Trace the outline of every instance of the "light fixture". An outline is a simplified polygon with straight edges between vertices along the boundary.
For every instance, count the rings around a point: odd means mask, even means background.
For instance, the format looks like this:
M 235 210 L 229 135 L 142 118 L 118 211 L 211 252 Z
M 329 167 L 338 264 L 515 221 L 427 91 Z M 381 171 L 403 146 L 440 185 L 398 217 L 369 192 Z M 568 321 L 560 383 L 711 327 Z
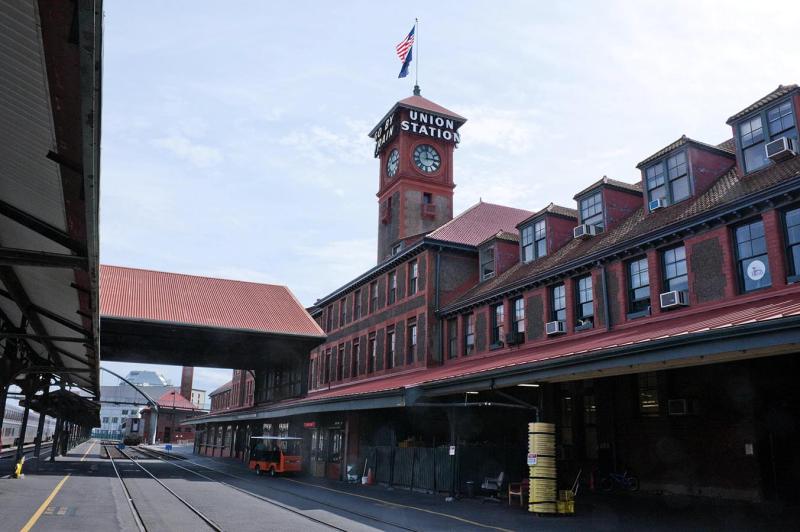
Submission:
M 474 391 L 468 391 L 464 393 L 467 394 L 472 395 L 476 395 L 480 392 Z
M 541 385 L 534 383 L 522 383 L 524 384 L 519 384 L 516 386 L 521 387 L 535 387 L 537 388 Z

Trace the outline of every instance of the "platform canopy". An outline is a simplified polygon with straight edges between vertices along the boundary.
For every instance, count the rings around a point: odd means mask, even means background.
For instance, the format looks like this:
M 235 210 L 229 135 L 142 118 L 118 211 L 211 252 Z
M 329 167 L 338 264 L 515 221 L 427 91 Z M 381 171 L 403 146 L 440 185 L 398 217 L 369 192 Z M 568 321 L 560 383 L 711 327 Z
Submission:
M 103 265 L 101 269 L 100 294 L 103 360 L 191 366 L 221 367 L 239 369 L 258 369 L 275 363 L 308 359 L 309 351 L 324 341 L 325 334 L 287 287 L 283 286 Z
M 100 403 L 67 390 L 55 390 L 48 394 L 33 396 L 29 403 L 24 399 L 20 401 L 20 406 L 28 406 L 34 411 L 86 427 L 100 427 Z
M 69 2 L 40 2 L 33 0 L 7 0 L 0 3 L 0 386 L 6 386 L 25 369 L 58 375 L 65 385 L 74 385 L 96 396 L 99 392 L 98 232 L 102 1 L 96 0 Z

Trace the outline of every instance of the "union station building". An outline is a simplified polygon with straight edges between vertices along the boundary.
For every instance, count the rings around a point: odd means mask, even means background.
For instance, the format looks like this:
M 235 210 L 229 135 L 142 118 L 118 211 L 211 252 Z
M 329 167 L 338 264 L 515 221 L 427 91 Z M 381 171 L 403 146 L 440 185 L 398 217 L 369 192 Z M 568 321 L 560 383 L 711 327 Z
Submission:
M 639 477 L 642 490 L 746 500 L 792 499 L 800 476 L 800 458 L 795 451 L 800 434 L 800 389 L 797 385 L 800 328 L 800 208 L 800 159 L 797 155 L 800 87 L 783 85 L 727 118 L 732 138 L 698 140 L 683 136 L 632 163 L 641 175 L 635 183 L 603 177 L 575 192 L 573 204 L 502 205 L 480 202 L 454 216 L 454 155 L 465 118 L 417 94 L 395 103 L 372 131 L 378 163 L 377 265 L 319 299 L 308 311 L 325 336 L 305 357 L 277 357 L 252 371 L 237 370 L 210 414 L 195 419 L 195 453 L 247 460 L 249 436 L 267 434 L 303 437 L 305 470 L 315 475 L 344 480 L 359 478 L 370 469 L 378 482 L 411 489 L 451 492 L 503 472 L 512 482 L 526 475 L 527 423 L 535 420 L 556 423 L 559 483 L 569 486 L 579 474 L 587 484 L 598 474 L 629 470 Z

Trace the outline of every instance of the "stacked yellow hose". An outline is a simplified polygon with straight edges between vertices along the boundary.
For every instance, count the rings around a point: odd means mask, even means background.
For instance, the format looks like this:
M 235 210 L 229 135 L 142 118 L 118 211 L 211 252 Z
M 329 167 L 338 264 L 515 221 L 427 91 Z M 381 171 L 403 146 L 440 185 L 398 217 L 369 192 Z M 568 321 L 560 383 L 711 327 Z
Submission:
M 529 500 L 529 511 L 537 513 L 556 513 L 557 509 L 556 503 L 558 495 L 557 490 L 555 425 L 551 423 L 528 423 L 529 440 L 528 444 L 529 452 L 536 455 L 536 464 L 529 466 L 530 481 Z

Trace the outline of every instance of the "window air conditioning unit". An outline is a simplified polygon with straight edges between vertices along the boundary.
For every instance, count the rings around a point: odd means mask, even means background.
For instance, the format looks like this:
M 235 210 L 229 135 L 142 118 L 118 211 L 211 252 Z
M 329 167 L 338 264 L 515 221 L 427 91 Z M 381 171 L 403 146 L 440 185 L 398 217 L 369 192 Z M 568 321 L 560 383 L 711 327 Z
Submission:
M 652 211 L 662 208 L 666 207 L 667 206 L 667 202 L 665 198 L 660 198 L 650 201 L 648 204 L 649 210 Z
M 506 334 L 506 338 L 505 340 L 507 345 L 516 345 L 524 343 L 524 333 L 516 332 L 510 332 Z
M 782 137 L 770 142 L 765 145 L 766 156 L 773 161 L 778 162 L 792 157 L 797 154 L 797 140 L 786 137 Z
M 555 335 L 564 334 L 566 331 L 565 321 L 556 320 L 558 321 L 553 321 L 546 323 L 546 335 Z
M 689 405 L 686 399 L 670 399 L 668 402 L 668 415 L 676 416 L 689 414 Z
M 582 224 L 573 228 L 573 234 L 575 239 L 586 238 L 597 235 L 597 227 L 593 225 L 586 224 Z
M 688 294 L 684 291 L 671 291 L 660 294 L 660 308 L 665 309 L 688 305 Z

